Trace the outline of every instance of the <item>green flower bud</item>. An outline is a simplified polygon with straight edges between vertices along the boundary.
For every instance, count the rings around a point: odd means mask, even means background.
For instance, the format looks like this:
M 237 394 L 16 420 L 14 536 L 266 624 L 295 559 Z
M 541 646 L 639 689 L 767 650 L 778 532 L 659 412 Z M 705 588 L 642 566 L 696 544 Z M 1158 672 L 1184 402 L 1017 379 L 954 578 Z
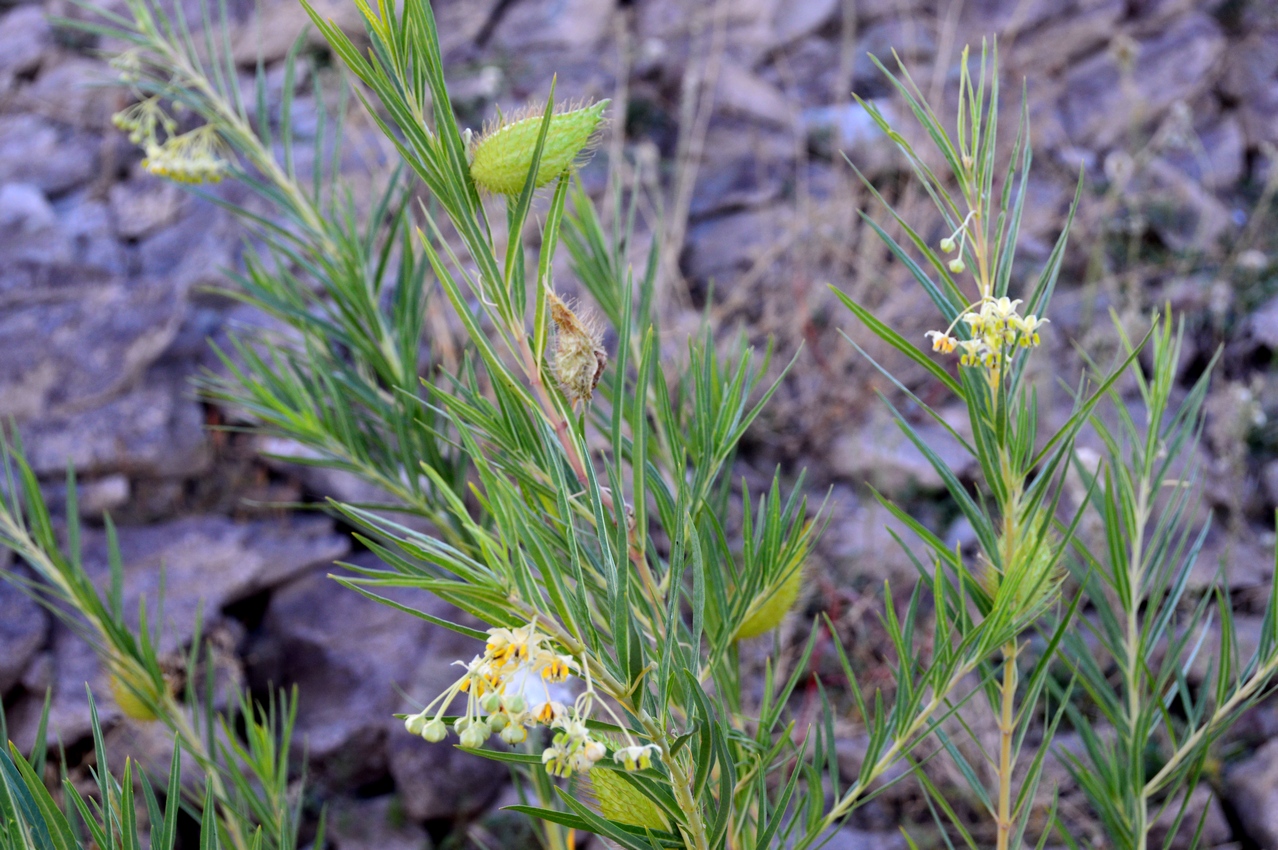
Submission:
M 514 723 L 506 725 L 501 731 L 500 736 L 501 740 L 510 745 L 515 745 L 524 742 L 527 738 L 527 730 L 522 726 Z
M 507 711 L 511 713 L 516 714 L 523 712 L 526 707 L 526 702 L 522 695 L 518 694 L 513 694 L 504 698 L 504 705 Z
M 443 740 L 447 734 L 447 728 L 444 722 L 438 719 L 434 719 L 426 724 L 421 733 L 422 737 L 427 741 L 431 743 L 437 743 Z
M 951 237 L 945 237 L 940 242 L 940 248 L 945 253 L 951 253 L 956 247 L 954 239 Z
M 471 175 L 477 187 L 496 194 L 517 195 L 522 191 L 530 170 L 544 115 L 534 109 L 501 119 L 496 126 L 487 129 L 472 146 Z M 539 188 L 554 180 L 580 162 L 581 158 L 588 154 L 608 102 L 604 100 L 588 106 L 557 112 L 550 120 L 534 185 Z
M 961 258 L 955 258 L 948 263 L 948 268 L 952 273 L 959 274 L 963 272 L 966 268 L 965 264 Z
M 421 714 L 408 716 L 405 720 L 405 725 L 406 729 L 410 734 L 417 735 L 421 735 L 426 725 L 426 718 Z
M 460 742 L 463 747 L 474 749 L 481 747 L 492 732 L 486 723 L 476 722 L 469 725 L 460 735 Z
M 500 695 L 494 692 L 490 692 L 481 699 L 480 704 L 484 711 L 491 714 L 498 711 L 501 706 L 501 700 Z

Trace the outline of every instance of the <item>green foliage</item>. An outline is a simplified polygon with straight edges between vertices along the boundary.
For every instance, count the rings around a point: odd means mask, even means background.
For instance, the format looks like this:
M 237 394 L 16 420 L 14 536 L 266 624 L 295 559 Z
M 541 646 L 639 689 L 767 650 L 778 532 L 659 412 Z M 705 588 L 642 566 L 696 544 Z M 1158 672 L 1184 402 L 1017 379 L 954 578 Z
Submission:
M 866 217 L 946 326 L 930 333 L 938 361 L 843 293 L 836 294 L 868 330 L 915 364 L 968 412 L 961 430 L 879 363 L 902 397 L 943 427 L 976 460 L 976 482 L 961 479 L 885 396 L 900 429 L 934 467 L 979 543 L 971 553 L 952 548 L 900 506 L 882 503 L 912 533 L 919 580 L 905 600 L 885 586 L 882 620 L 893 650 L 894 693 L 865 692 L 841 646 L 837 654 L 868 743 L 855 777 L 841 774 L 835 747 L 836 708 L 822 689 L 820 719 L 803 729 L 789 704 L 829 623 L 818 621 L 789 671 L 768 664 L 761 689 L 746 680 L 738 642 L 772 632 L 798 599 L 822 518 L 778 472 L 764 493 L 741 488 L 742 521 L 730 523 L 737 445 L 776 388 L 763 382 L 770 356 L 704 328 L 672 351 L 657 325 L 655 245 L 637 274 L 631 264 L 637 191 L 615 190 L 606 218 L 572 177 L 604 105 L 557 112 L 555 88 L 523 118 L 474 145 L 453 114 L 430 3 L 359 4 L 367 48 L 307 6 L 314 24 L 355 79 L 354 91 L 403 160 L 364 210 L 339 166 L 345 97 L 317 135 L 309 181 L 296 171 L 291 118 L 303 41 L 285 59 L 283 102 L 270 110 L 264 68 L 257 68 L 252 106 L 241 95 L 223 8 L 193 27 L 152 0 L 128 0 L 127 15 L 105 12 L 92 30 L 132 45 L 116 62 L 140 101 L 120 117 L 159 174 L 239 179 L 273 207 L 274 219 L 230 204 L 255 237 L 227 291 L 272 316 L 286 331 L 245 334 L 221 353 L 226 372 L 202 378 L 203 392 L 315 464 L 355 474 L 384 494 L 376 503 L 331 503 L 385 565 L 337 580 L 348 588 L 476 640 L 476 653 L 453 684 L 405 719 L 406 731 L 510 764 L 528 795 L 515 810 L 540 819 L 547 847 L 568 847 L 570 829 L 593 832 L 624 848 L 817 848 L 875 793 L 892 767 L 907 763 L 951 841 L 1021 848 L 1037 815 L 1057 819 L 1040 786 L 1055 731 L 1068 719 L 1087 744 L 1070 766 L 1118 846 L 1143 848 L 1160 809 L 1187 801 L 1214 740 L 1267 689 L 1278 662 L 1278 614 L 1271 599 L 1263 643 L 1252 659 L 1239 659 L 1227 592 L 1191 599 L 1186 581 L 1202 542 L 1183 465 L 1200 431 L 1205 378 L 1173 407 L 1177 339 L 1164 315 L 1110 367 L 1080 377 L 1072 411 L 1055 431 L 1043 428 L 1029 364 L 1044 336 L 1070 224 L 1022 293 L 1013 268 L 1031 159 L 1026 108 L 1006 166 L 999 165 L 996 131 L 1000 105 L 996 53 L 984 50 L 974 77 L 965 52 L 954 135 L 904 71 L 884 72 L 947 167 L 942 175 L 870 104 L 865 107 L 907 158 L 950 233 L 935 249 L 868 184 L 901 238 Z M 165 723 L 206 776 L 204 795 L 185 801 L 201 817 L 208 846 L 293 848 L 301 813 L 287 795 L 292 699 L 265 708 L 238 701 L 245 732 L 211 712 L 207 692 L 170 693 L 145 612 L 136 631 L 124 620 L 118 555 L 105 596 L 81 568 L 74 498 L 60 536 L 20 451 L 5 448 L 9 500 L 0 510 L 0 540 L 37 570 L 31 592 L 66 607 L 102 656 L 130 715 Z M 134 778 L 128 767 L 115 792 L 103 765 L 100 809 L 76 804 L 85 823 L 119 823 L 127 844 Z M 563 244 L 574 276 L 613 334 L 611 362 L 584 306 L 570 307 L 557 293 L 554 258 Z M 1214 616 L 1223 649 L 1203 688 L 1191 688 L 1184 674 Z M 444 618 L 386 598 L 389 587 L 436 595 L 466 615 Z M 423 352 L 427 313 L 448 309 L 464 332 L 455 352 L 435 333 Z M 972 730 L 972 713 L 986 710 L 1000 731 L 996 751 L 986 752 Z M 927 764 L 948 758 L 971 793 L 939 787 Z M 184 143 L 166 116 L 178 103 L 205 123 Z M 37 827 L 25 801 L 0 811 L 12 834 Z M 1146 406 L 1143 424 L 1128 413 L 1117 387 L 1134 380 Z M 1089 428 L 1109 455 L 1089 466 L 1075 445 Z M 1082 477 L 1084 497 L 1068 499 L 1070 475 Z M 1103 424 L 1104 404 L 1118 410 L 1118 430 Z M 597 805 L 577 792 L 593 776 Z M 1149 745 L 1158 751 L 1157 770 L 1146 776 Z M 1152 371 L 1133 368 L 1148 347 Z M 1089 649 L 1096 641 L 1121 675 Z M 479 189 L 495 167 L 501 183 Z

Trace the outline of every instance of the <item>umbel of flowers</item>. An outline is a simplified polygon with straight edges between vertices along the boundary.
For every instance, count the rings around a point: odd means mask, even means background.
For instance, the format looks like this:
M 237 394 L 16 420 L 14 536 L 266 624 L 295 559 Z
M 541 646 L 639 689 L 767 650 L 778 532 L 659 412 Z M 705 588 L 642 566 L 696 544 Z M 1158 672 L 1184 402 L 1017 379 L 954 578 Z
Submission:
M 932 340 L 932 350 L 948 354 L 960 349 L 960 365 L 967 367 L 983 366 L 988 369 L 997 369 L 1016 347 L 1028 348 L 1038 346 L 1041 341 L 1039 329 L 1050 320 L 1032 315 L 1021 316 L 1018 311 L 1021 299 L 1012 300 L 1005 296 L 996 299 L 987 297 L 962 314 L 946 331 L 928 331 L 926 335 Z M 966 324 L 969 330 L 969 339 L 956 339 L 952 334 L 958 322 Z
M 569 654 L 561 653 L 548 636 L 537 630 L 535 621 L 521 628 L 489 628 L 485 651 L 468 662 L 454 662 L 465 669 L 463 675 L 419 713 L 405 717 L 406 730 L 434 743 L 448 736 L 444 713 L 460 694 L 466 697 L 464 712 L 452 723 L 463 747 L 479 748 L 495 733 L 510 746 L 528 741 L 529 729 L 543 726 L 555 731 L 550 744 L 542 751 L 542 762 L 551 774 L 562 777 L 587 772 L 608 754 L 608 743 L 592 735 L 588 722 L 596 703 L 612 714 L 606 703 L 597 699 L 587 668 Z M 656 744 L 639 744 L 626 733 L 626 746 L 614 749 L 613 758 L 627 770 L 650 768 Z M 575 673 L 586 685 L 570 706 L 562 702 L 566 682 Z

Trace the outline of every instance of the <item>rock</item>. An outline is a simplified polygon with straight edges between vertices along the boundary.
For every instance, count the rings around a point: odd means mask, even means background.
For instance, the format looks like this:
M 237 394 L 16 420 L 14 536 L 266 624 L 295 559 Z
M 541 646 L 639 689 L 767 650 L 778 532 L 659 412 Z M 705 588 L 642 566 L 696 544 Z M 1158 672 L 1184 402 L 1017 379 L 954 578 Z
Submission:
M 1116 26 L 1125 16 L 1125 3 L 1120 0 L 982 0 L 961 18 L 967 41 L 975 46 L 982 36 L 997 33 L 999 38 L 1000 63 L 1012 72 L 1007 76 L 1016 80 L 1027 74 L 1032 90 L 1071 64 L 1094 52 L 1112 37 Z
M 341 557 L 350 546 L 347 537 L 333 532 L 332 521 L 323 516 L 275 522 L 238 523 L 224 517 L 204 516 L 143 527 L 123 527 L 118 530 L 123 567 L 123 607 L 126 619 L 136 628 L 139 604 L 145 599 L 151 627 L 158 630 L 157 650 L 166 654 L 188 646 L 198 617 L 203 621 L 205 632 L 226 632 L 229 627 L 220 621 L 222 608 Z M 70 744 L 88 734 L 90 721 L 85 682 L 91 686 L 105 728 L 120 719 L 96 653 L 83 637 L 65 626 L 57 627 L 52 643 L 53 710 L 50 717 L 48 740 Z M 104 532 L 86 528 L 83 532 L 84 568 L 104 592 L 109 582 L 108 550 Z M 40 705 L 29 705 L 41 697 L 20 701 L 12 721 L 14 740 L 26 749 L 33 740 Z
M 263 626 L 264 639 L 249 657 L 254 678 L 297 684 L 300 698 L 296 733 L 306 742 L 312 772 L 334 790 L 373 781 L 390 773 L 396 780 L 406 813 L 414 820 L 445 817 L 481 807 L 500 787 L 506 770 L 456 751 L 452 741 L 433 746 L 408 734 L 393 713 L 410 709 L 399 695 L 401 689 L 424 704 L 446 689 L 459 676 L 453 661 L 473 656 L 480 644 L 365 598 L 326 577 L 313 574 L 282 588 L 272 597 Z M 377 591 L 438 616 L 456 619 L 459 614 L 427 593 L 381 589 Z M 355 560 L 368 567 L 379 563 L 365 554 Z M 492 777 L 487 787 L 479 788 L 478 777 Z
M 1231 188 L 1243 178 L 1245 167 L 1245 141 L 1240 120 L 1236 114 L 1231 112 L 1211 117 L 1195 125 L 1193 138 L 1183 148 L 1166 152 L 1163 158 L 1205 188 L 1214 190 Z
M 1221 805 L 1209 786 L 1204 783 L 1194 789 L 1185 808 L 1186 813 L 1175 836 L 1171 841 L 1167 841 L 1168 833 L 1173 825 L 1184 798 L 1183 793 L 1177 795 L 1176 801 L 1170 803 L 1152 825 L 1149 837 L 1149 846 L 1166 848 L 1170 850 L 1188 850 L 1192 847 L 1206 847 L 1217 848 L 1234 837 Z M 1197 842 L 1192 840 L 1201 819 L 1202 823 L 1201 841 Z
M 1193 13 L 1184 16 L 1171 25 L 1138 42 L 1129 85 L 1124 85 L 1113 50 L 1102 52 L 1074 66 L 1065 76 L 1060 105 L 1064 126 L 1072 142 L 1096 148 L 1108 147 L 1122 140 L 1132 129 L 1155 118 L 1177 101 L 1192 103 L 1210 84 L 1212 73 L 1224 54 L 1226 43 L 1217 24 L 1205 14 Z
M 854 62 L 854 79 L 858 81 L 874 81 L 875 86 L 883 83 L 882 74 L 869 57 L 874 55 L 888 68 L 896 70 L 893 51 L 911 67 L 925 67 L 936 53 L 936 18 L 924 15 L 904 15 L 890 17 L 866 27 L 858 36 Z
M 367 799 L 339 799 L 332 804 L 327 816 L 328 837 L 335 850 L 426 850 L 432 846 L 428 835 L 422 827 L 407 820 L 400 800 L 392 795 Z
M 771 206 L 762 209 L 718 217 L 698 223 L 690 229 L 684 264 L 685 272 L 691 279 L 704 281 L 714 279 L 718 288 L 732 287 L 738 274 L 747 270 L 781 240 L 786 239 L 786 232 L 793 222 L 793 214 L 780 206 Z
M 37 5 L 15 7 L 0 17 L 0 90 L 10 90 L 14 83 L 14 78 L 32 72 L 38 67 L 44 51 L 52 42 L 52 33 L 43 9 Z
M 147 235 L 175 221 L 187 196 L 175 182 L 148 176 L 144 176 L 133 180 L 112 185 L 109 191 L 109 200 L 118 236 L 125 239 L 136 239 Z
M 840 11 L 840 0 L 787 0 L 777 5 L 773 18 L 773 48 L 785 45 L 805 37 L 826 26 Z
M 906 850 L 911 846 L 901 831 L 888 832 L 866 831 L 846 827 L 839 830 L 821 845 L 828 850 Z
M 1262 304 L 1247 320 L 1247 328 L 1252 338 L 1261 345 L 1272 350 L 1278 350 L 1278 297 L 1274 297 Z
M 192 291 L 200 287 L 225 287 L 229 284 L 228 273 L 236 270 L 243 229 L 237 221 L 210 201 L 188 197 L 182 205 L 181 217 L 174 219 L 140 243 L 138 253 L 140 275 L 166 278 L 180 291 Z
M 92 647 L 80 636 L 64 625 L 55 626 L 51 644 L 51 674 L 48 678 L 51 698 L 46 737 L 48 746 L 71 746 L 88 737 L 92 729 L 86 685 L 91 688 L 103 728 L 110 728 L 122 715 L 110 695 L 108 680 Z M 28 692 L 7 711 L 11 739 L 23 752 L 30 752 L 35 746 L 40 717 L 45 698 L 45 693 Z
M 110 474 L 99 478 L 77 479 L 76 495 L 78 511 L 81 517 L 101 518 L 104 514 L 118 509 L 128 502 L 131 492 L 130 480 L 122 474 Z M 66 508 L 67 488 L 63 478 L 41 487 L 51 511 L 62 513 Z
M 56 204 L 62 229 L 71 242 L 72 258 L 69 273 L 63 277 L 74 277 L 76 283 L 83 283 L 87 280 L 125 276 L 129 269 L 125 250 L 116 238 L 108 204 L 104 201 L 88 197 L 88 193 L 82 192 L 61 200 Z
M 45 69 L 32 84 L 19 90 L 16 104 L 21 108 L 63 124 L 109 133 L 111 117 L 123 104 L 123 95 L 115 76 L 104 63 L 61 52 L 54 52 Z
M 1148 221 L 1150 227 L 1166 245 L 1176 251 L 1209 250 L 1224 236 L 1236 227 L 1229 209 L 1199 183 L 1161 157 L 1148 163 L 1135 177 L 1129 195 Z
M 50 264 L 70 259 L 69 243 L 57 227 L 57 216 L 52 206 L 38 186 L 26 183 L 7 183 L 0 187 L 0 252 L 20 264 Z
M 705 149 L 714 152 L 714 159 L 700 170 L 689 212 L 694 220 L 725 212 L 756 207 L 778 200 L 792 174 L 789 161 L 793 154 L 793 143 L 779 133 L 741 122 L 724 120 L 713 123 L 707 135 Z
M 47 616 L 38 603 L 8 580 L 0 580 L 0 695 L 7 693 L 19 682 L 26 667 L 45 643 L 48 629 Z M 11 568 L 0 565 L 1 569 L 7 574 Z
M 716 107 L 726 113 L 780 128 L 791 128 L 796 124 L 797 110 L 780 90 L 734 61 L 725 60 L 720 68 L 716 92 Z
M 945 489 L 940 474 L 888 414 L 875 412 L 868 421 L 833 438 L 828 455 L 831 472 L 858 484 L 868 484 L 886 495 L 904 494 L 918 489 L 937 491 Z M 930 421 L 915 427 L 924 442 L 961 478 L 974 468 L 974 461 L 954 438 L 938 424 Z
M 913 545 L 916 539 L 911 531 L 872 497 L 861 503 L 849 486 L 842 484 L 833 486 L 831 493 L 831 522 L 821 541 L 821 547 L 839 567 L 838 582 L 869 577 L 880 583 L 883 579 L 912 580 L 918 576 L 909 557 L 892 537 L 893 531 L 908 545 Z
M 1278 739 L 1267 742 L 1252 755 L 1229 770 L 1225 783 L 1225 794 L 1239 822 L 1254 847 L 1278 847 Z
M 105 475 L 118 472 L 141 477 L 191 477 L 207 470 L 212 457 L 204 428 L 204 412 L 193 398 L 185 375 L 170 367 L 157 367 L 144 374 L 136 387 L 99 405 L 64 413 L 46 413 L 42 418 L 21 425 L 29 460 L 39 475 L 62 477 L 69 463 L 80 473 Z
M 1225 58 L 1225 70 L 1222 83 L 1227 94 L 1237 101 L 1240 123 L 1249 148 L 1278 139 L 1278 31 L 1260 29 L 1251 32 L 1232 45 Z
M 495 46 L 508 51 L 519 51 L 534 48 L 549 48 L 591 51 L 608 35 L 615 7 L 615 0 L 557 0 L 552 3 L 514 3 L 505 8 L 491 38 Z
M 88 133 L 60 128 L 48 120 L 32 114 L 0 115 L 0 182 L 21 182 L 33 184 L 45 193 L 56 194 L 86 182 L 97 173 L 99 142 Z

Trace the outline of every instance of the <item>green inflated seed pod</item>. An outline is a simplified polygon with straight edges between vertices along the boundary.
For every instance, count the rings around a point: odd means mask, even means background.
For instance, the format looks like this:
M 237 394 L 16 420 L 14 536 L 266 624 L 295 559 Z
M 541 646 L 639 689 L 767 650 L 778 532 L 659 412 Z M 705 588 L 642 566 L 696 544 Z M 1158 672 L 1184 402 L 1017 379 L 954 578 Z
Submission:
M 477 188 L 497 194 L 518 195 L 522 190 L 530 170 L 544 115 L 525 113 L 504 119 L 488 130 L 473 144 L 470 171 Z M 605 100 L 588 106 L 557 112 L 551 119 L 535 181 L 535 187 L 541 187 L 551 182 L 580 162 L 580 158 L 589 152 L 609 100 Z
M 802 564 L 796 564 L 788 569 L 780 582 L 766 588 L 755 597 L 751 604 L 746 617 L 734 636 L 735 640 L 755 637 L 776 628 L 794 605 L 801 589 L 803 569 Z
M 595 798 L 601 814 L 610 821 L 638 827 L 669 831 L 669 823 L 659 807 L 645 796 L 629 782 L 614 771 L 602 768 L 591 768 L 589 775 Z

